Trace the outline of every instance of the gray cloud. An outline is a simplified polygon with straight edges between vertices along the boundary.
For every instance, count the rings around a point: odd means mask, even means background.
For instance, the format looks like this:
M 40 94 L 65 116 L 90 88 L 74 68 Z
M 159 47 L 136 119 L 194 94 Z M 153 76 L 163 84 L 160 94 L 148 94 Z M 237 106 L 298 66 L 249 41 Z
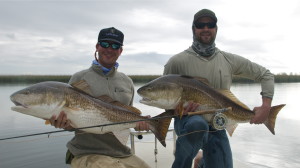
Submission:
M 292 46 L 288 48 L 290 54 L 286 54 L 286 58 L 291 54 L 296 46 L 290 39 L 299 39 L 297 22 L 285 21 L 294 24 L 289 32 L 278 25 L 274 18 L 292 16 L 291 19 L 299 18 L 299 6 L 282 2 L 273 7 L 268 6 L 271 12 L 260 18 L 251 14 L 249 7 L 236 3 L 236 7 L 232 6 L 231 2 L 221 2 L 217 0 L 193 0 L 187 1 L 171 0 L 112 0 L 90 1 L 70 1 L 66 0 L 58 1 L 24 1 L 0 1 L 0 74 L 72 74 L 89 66 L 92 60 L 98 33 L 101 28 L 112 26 L 118 28 L 124 32 L 125 36 L 124 52 L 119 61 L 121 63 L 120 70 L 130 74 L 136 73 L 155 74 L 162 73 L 163 66 L 171 56 L 187 48 L 192 41 L 191 23 L 195 12 L 202 8 L 209 8 L 215 11 L 219 19 L 218 28 L 217 46 L 221 49 L 244 56 L 250 59 L 267 62 L 270 68 L 274 68 L 274 72 L 283 70 L 296 72 L 300 71 L 290 66 L 294 62 L 287 58 L 284 63 L 277 55 L 284 53 L 289 45 L 283 44 L 288 41 Z M 287 9 L 283 16 L 276 13 L 277 9 Z M 266 11 L 257 8 L 256 13 L 262 13 Z M 281 62 L 282 68 L 278 68 L 277 62 Z M 245 1 L 245 4 L 251 4 L 256 2 Z M 268 23 L 264 20 L 269 17 Z M 235 13 L 239 11 L 239 16 Z

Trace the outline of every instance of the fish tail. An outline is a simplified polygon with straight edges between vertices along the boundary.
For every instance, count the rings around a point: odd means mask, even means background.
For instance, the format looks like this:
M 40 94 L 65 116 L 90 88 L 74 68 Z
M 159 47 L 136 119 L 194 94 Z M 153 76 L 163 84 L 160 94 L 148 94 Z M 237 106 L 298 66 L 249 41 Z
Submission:
M 275 129 L 274 131 L 276 119 L 279 112 L 285 105 L 286 104 L 282 104 L 280 105 L 279 105 L 271 107 L 269 116 L 268 118 L 264 123 L 269 130 L 270 130 L 273 135 L 275 135 Z
M 165 118 L 154 120 L 149 121 L 150 125 L 151 125 L 150 127 L 151 131 L 155 134 L 155 136 L 160 142 L 164 147 L 166 147 L 166 143 L 165 141 L 166 137 L 172 117 L 168 118 Z M 154 117 L 152 118 L 161 117 L 172 116 L 173 114 L 173 112 L 172 111 L 168 111 Z

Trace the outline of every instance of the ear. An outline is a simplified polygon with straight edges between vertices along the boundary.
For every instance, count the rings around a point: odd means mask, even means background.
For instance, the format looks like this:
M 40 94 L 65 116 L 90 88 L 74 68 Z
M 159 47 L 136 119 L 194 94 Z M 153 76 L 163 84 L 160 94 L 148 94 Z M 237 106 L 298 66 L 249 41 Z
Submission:
M 100 46 L 99 43 L 95 43 L 97 44 L 95 46 L 95 47 L 97 51 Z
M 120 50 L 120 56 L 123 50 L 123 47 L 121 47 Z

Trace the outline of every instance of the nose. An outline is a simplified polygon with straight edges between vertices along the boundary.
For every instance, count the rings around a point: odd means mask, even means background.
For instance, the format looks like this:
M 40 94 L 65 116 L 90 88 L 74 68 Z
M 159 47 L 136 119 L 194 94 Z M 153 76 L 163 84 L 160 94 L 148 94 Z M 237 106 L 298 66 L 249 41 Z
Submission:
M 111 47 L 113 46 L 109 46 L 109 47 L 104 49 L 111 51 L 116 51 Z
M 208 30 L 209 29 L 208 25 L 205 25 L 203 29 L 204 30 Z

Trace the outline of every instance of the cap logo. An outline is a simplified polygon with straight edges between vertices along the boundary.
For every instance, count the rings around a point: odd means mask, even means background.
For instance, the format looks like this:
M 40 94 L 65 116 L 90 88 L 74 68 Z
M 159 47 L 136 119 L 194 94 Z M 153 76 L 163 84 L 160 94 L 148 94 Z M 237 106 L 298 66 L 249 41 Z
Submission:
M 111 36 L 118 37 L 118 35 L 116 34 L 110 33 L 106 33 L 106 36 Z

